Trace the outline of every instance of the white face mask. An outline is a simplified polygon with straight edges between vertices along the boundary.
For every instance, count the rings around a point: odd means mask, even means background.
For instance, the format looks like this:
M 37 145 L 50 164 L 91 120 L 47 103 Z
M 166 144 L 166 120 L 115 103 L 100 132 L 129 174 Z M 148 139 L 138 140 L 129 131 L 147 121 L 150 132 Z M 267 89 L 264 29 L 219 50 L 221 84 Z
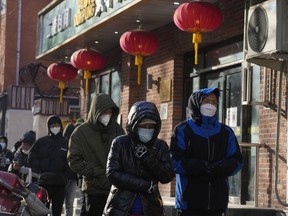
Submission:
M 200 107 L 200 111 L 203 116 L 213 117 L 216 114 L 217 108 L 215 105 L 211 104 L 202 104 Z
M 53 134 L 56 135 L 60 132 L 61 128 L 59 127 L 54 127 L 50 129 Z
M 146 143 L 152 139 L 154 132 L 155 129 L 139 128 L 138 129 L 138 133 L 139 139 L 141 142 Z
M 4 150 L 6 147 L 6 143 L 0 143 L 1 148 L 0 149 L 0 150 Z
M 107 126 L 109 123 L 112 115 L 110 114 L 101 114 L 98 119 L 104 126 Z
M 28 155 L 30 151 L 31 150 L 22 150 L 22 153 L 26 155 Z

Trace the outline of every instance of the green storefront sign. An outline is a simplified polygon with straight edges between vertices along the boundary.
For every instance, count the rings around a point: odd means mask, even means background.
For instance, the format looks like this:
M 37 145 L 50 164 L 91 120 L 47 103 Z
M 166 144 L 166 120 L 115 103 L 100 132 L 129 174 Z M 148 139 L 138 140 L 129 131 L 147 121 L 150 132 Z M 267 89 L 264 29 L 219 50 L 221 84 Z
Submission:
M 38 13 L 38 40 L 37 57 L 41 56 L 55 48 L 69 42 L 71 39 L 76 37 L 95 27 L 110 18 L 117 15 L 120 12 L 139 2 L 140 0 L 67 0 L 60 0 L 58 4 L 52 4 Z

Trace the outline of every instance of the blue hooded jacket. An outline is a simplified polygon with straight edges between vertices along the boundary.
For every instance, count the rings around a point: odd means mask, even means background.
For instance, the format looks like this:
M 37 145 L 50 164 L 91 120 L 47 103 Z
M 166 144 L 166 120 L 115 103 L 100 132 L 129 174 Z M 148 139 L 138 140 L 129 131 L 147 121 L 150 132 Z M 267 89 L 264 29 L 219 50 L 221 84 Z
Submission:
M 172 158 L 174 170 L 176 174 L 176 196 L 175 207 L 178 209 L 191 210 L 195 209 L 225 211 L 228 204 L 229 192 L 228 177 L 236 174 L 242 168 L 242 156 L 238 142 L 234 133 L 230 127 L 219 122 L 215 116 L 211 117 L 203 116 L 200 111 L 200 105 L 204 98 L 213 93 L 219 98 L 219 89 L 215 88 L 205 88 L 192 93 L 188 102 L 188 109 L 190 118 L 182 122 L 175 127 L 171 140 L 170 150 Z

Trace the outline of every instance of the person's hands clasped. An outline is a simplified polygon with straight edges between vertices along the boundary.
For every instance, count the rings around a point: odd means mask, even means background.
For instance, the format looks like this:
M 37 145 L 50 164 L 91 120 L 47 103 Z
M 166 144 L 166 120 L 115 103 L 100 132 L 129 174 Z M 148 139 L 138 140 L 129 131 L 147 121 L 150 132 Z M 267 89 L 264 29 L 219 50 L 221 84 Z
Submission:
M 223 161 L 217 161 L 219 162 L 210 163 L 207 168 L 207 176 L 212 180 L 222 175 L 221 174 L 221 173 L 223 165 Z

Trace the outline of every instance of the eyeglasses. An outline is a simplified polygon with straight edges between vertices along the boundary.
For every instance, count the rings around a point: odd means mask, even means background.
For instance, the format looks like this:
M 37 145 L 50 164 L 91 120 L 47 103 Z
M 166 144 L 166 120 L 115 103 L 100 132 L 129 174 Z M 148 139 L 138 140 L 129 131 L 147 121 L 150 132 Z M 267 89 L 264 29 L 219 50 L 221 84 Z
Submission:
M 218 105 L 218 101 L 217 100 L 213 100 L 205 99 L 200 103 L 203 104 L 209 104 Z

